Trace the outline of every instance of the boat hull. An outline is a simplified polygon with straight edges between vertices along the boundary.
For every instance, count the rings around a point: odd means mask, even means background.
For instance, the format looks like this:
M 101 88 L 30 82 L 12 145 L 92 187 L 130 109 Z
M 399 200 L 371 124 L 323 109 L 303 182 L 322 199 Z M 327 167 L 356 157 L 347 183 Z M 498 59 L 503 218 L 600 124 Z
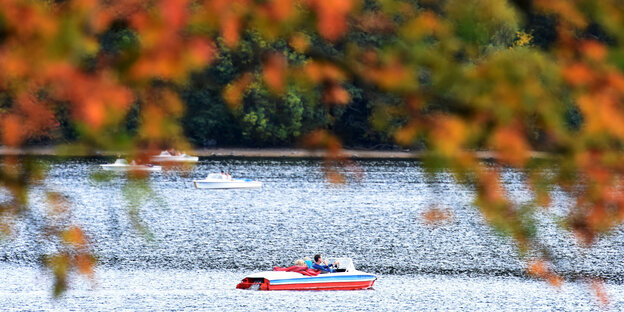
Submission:
M 262 187 L 262 182 L 254 181 L 224 181 L 214 182 L 210 181 L 194 180 L 194 184 L 196 188 L 201 189 L 253 189 Z
M 271 274 L 262 275 L 262 274 L 251 275 L 245 278 L 242 282 L 237 285 L 238 289 L 276 290 L 355 290 L 368 289 L 372 288 L 376 278 L 374 275 L 364 273 L 358 274 L 349 274 L 334 273 L 330 274 L 322 274 L 318 276 L 313 276 L 301 277 L 300 273 L 298 276 L 293 278 L 292 275 L 282 277 Z
M 137 166 L 129 165 L 123 165 L 107 164 L 104 164 L 100 165 L 103 170 L 110 171 L 122 172 L 131 171 L 141 171 L 152 172 L 159 171 L 163 170 L 161 166 L 149 166 L 135 165 Z
M 152 156 L 151 159 L 152 162 L 163 163 L 194 163 L 198 162 L 199 158 L 198 157 L 188 156 Z

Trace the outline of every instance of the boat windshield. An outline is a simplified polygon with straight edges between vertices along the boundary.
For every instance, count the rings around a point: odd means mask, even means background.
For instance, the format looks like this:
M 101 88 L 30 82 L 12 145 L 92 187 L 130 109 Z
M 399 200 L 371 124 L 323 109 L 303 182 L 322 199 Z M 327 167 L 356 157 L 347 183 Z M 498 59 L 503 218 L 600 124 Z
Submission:
M 225 180 L 227 179 L 226 176 L 219 173 L 210 173 L 207 177 L 206 179 L 210 179 Z
M 162 151 L 159 156 L 171 156 L 171 154 L 167 151 Z
M 347 257 L 329 257 L 325 259 L 327 259 L 328 263 L 333 263 L 337 261 L 339 262 L 339 264 L 336 268 L 340 271 L 344 271 L 346 272 L 355 271 L 355 270 L 352 259 Z
M 127 164 L 127 161 L 124 159 L 117 159 L 115 162 L 115 164 L 122 165 L 123 163 L 123 165 Z

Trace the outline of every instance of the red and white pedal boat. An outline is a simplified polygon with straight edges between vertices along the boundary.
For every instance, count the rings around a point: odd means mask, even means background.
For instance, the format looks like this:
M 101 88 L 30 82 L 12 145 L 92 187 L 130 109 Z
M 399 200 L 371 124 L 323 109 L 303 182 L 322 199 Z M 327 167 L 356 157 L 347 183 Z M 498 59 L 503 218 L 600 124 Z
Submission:
M 235 288 L 242 289 L 265 290 L 350 290 L 367 289 L 372 288 L 374 283 L 377 278 L 375 275 L 356 270 L 350 258 L 327 258 L 330 263 L 337 261 L 340 263 L 335 273 L 329 273 L 314 275 L 307 275 L 306 271 L 301 273 L 289 271 L 266 271 L 252 274 L 245 277 Z

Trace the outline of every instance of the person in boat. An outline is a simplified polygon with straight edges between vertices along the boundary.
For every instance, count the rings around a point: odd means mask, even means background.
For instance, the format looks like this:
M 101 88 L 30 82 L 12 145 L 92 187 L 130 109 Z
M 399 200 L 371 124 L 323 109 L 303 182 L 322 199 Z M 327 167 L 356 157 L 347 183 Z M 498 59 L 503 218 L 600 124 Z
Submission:
M 309 267 L 307 268 L 312 268 L 313 264 L 312 259 L 309 257 L 304 257 L 303 259 L 305 264 Z
M 337 271 L 331 267 L 336 267 L 339 263 L 338 261 L 334 262 L 336 263 L 328 264 L 326 260 L 323 259 L 321 254 L 318 254 L 314 256 L 314 260 L 315 262 L 312 266 L 313 269 L 321 270 L 321 273 L 333 273 Z
M 307 266 L 304 260 L 302 259 L 297 259 L 295 262 L 295 266 L 303 266 L 307 268 Z

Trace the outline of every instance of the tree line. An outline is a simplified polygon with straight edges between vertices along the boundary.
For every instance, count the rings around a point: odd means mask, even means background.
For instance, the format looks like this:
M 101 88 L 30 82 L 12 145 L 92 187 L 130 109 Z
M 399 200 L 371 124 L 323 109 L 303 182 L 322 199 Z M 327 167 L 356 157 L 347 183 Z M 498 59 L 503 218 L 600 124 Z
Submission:
M 369 32 L 362 28 L 353 27 L 339 42 L 328 42 L 315 32 L 306 33 L 309 49 L 300 52 L 289 43 L 289 37 L 269 41 L 251 28 L 244 31 L 236 48 L 230 48 L 221 40 L 216 42 L 217 50 L 215 60 L 211 65 L 193 72 L 187 82 L 175 88 L 184 103 L 185 110 L 179 120 L 186 138 L 197 148 L 224 147 L 301 147 L 303 135 L 319 128 L 328 130 L 337 135 L 344 145 L 353 148 L 378 149 L 395 149 L 399 148 L 392 135 L 393 131 L 405 123 L 406 119 L 392 120 L 393 125 L 388 125 L 387 114 L 379 103 L 400 103 L 402 99 L 394 94 L 366 82 L 356 76 L 352 76 L 341 84 L 350 96 L 339 105 L 326 105 L 323 101 L 323 88 L 317 87 L 311 90 L 294 83 L 288 83 L 284 92 L 277 95 L 264 83 L 252 83 L 242 94 L 242 105 L 233 107 L 224 99 L 223 90 L 241 75 L 247 73 L 260 77 L 263 69 L 263 61 L 269 56 L 276 53 L 284 55 L 290 65 L 299 66 L 308 60 L 315 58 L 334 60 L 346 57 L 350 44 L 369 46 L 377 49 L 402 39 L 395 34 Z M 510 49 L 524 35 L 529 39 L 522 44 L 547 51 L 556 41 L 556 16 L 532 12 L 521 26 L 494 37 L 484 38 L 482 44 L 492 46 L 496 49 Z M 127 23 L 115 23 L 98 38 L 102 56 L 118 61 L 122 67 L 137 51 L 140 41 L 137 35 Z M 72 143 L 80 140 L 80 132 L 72 121 L 67 106 L 59 106 L 55 114 L 59 126 L 46 135 L 29 139 L 30 144 Z M 141 104 L 135 101 L 121 126 L 120 132 L 136 134 L 139 129 Z M 565 119 L 570 127 L 580 127 L 581 117 L 576 109 L 572 106 L 565 112 Z M 374 1 L 366 1 L 366 9 L 374 14 L 380 10 Z M 597 25 L 589 34 L 604 39 L 604 34 Z M 423 142 L 418 142 L 407 147 L 414 149 L 423 149 Z M 423 83 L 428 83 L 425 75 L 418 79 Z M 5 103 L 10 103 L 10 98 L 5 98 Z

